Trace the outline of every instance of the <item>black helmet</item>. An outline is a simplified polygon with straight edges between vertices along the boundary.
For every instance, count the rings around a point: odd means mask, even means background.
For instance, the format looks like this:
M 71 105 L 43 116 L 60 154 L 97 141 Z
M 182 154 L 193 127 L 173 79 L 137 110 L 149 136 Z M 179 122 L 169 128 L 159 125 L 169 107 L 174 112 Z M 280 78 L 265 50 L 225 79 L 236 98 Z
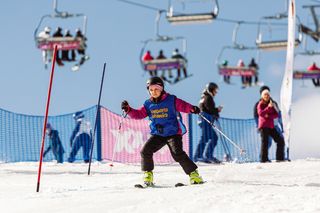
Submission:
M 211 82 L 206 85 L 206 90 L 209 92 L 213 91 L 214 89 L 218 89 L 218 85 L 215 83 Z
M 84 117 L 84 115 L 82 111 L 79 111 L 75 113 L 74 112 L 73 117 L 76 121 L 77 120 Z
M 270 93 L 270 88 L 267 86 L 265 85 L 261 87 L 260 90 L 260 95 L 264 90 L 268 90 Z
M 163 87 L 164 89 L 164 84 L 163 80 L 159 77 L 150 77 L 152 78 L 148 79 L 147 84 L 147 89 L 149 89 L 149 86 L 152 85 L 158 85 Z

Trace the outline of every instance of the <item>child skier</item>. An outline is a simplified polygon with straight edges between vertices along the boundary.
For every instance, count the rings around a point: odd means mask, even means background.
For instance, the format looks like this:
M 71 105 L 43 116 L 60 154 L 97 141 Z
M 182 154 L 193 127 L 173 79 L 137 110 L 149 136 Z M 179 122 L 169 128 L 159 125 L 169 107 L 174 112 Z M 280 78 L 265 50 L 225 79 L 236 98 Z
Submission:
M 122 102 L 121 107 L 132 119 L 143 119 L 148 116 L 151 122 L 150 124 L 151 136 L 144 145 L 140 153 L 141 155 L 141 168 L 144 173 L 144 177 L 143 181 L 146 186 L 153 186 L 153 171 L 154 167 L 153 154 L 162 148 L 163 146 L 168 145 L 171 154 L 174 160 L 180 164 L 185 173 L 189 175 L 191 184 L 201 184 L 203 181 L 197 170 L 197 166 L 188 156 L 182 148 L 182 125 L 177 117 L 180 112 L 199 114 L 200 110 L 197 106 L 194 106 L 180 99 L 175 96 L 165 92 L 164 88 L 164 84 L 161 78 L 157 77 L 151 77 L 147 82 L 147 88 L 151 97 L 145 101 L 142 107 L 138 109 L 134 109 L 130 107 L 127 101 Z

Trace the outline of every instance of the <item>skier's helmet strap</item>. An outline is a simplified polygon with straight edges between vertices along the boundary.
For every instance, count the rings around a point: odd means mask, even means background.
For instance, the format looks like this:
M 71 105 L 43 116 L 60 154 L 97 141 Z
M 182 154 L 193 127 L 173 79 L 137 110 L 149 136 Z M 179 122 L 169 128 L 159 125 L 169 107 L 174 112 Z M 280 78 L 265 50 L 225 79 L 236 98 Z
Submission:
M 158 85 L 164 88 L 164 83 L 162 79 L 158 77 L 150 77 L 152 78 L 148 79 L 147 84 L 147 89 L 149 89 L 149 86 L 154 85 Z

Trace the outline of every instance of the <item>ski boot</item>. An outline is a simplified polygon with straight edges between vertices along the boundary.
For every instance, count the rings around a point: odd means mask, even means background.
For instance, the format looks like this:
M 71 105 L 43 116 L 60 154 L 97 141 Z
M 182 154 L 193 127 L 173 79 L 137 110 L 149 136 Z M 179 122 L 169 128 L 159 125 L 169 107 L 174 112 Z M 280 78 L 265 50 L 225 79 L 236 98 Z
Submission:
M 189 174 L 190 179 L 190 183 L 193 184 L 200 184 L 204 183 L 204 182 L 202 178 L 199 174 L 197 170 L 194 171 Z
M 143 177 L 144 185 L 145 185 L 149 187 L 150 186 L 154 186 L 153 179 L 153 172 L 151 171 L 145 171 L 144 174 L 144 179 Z

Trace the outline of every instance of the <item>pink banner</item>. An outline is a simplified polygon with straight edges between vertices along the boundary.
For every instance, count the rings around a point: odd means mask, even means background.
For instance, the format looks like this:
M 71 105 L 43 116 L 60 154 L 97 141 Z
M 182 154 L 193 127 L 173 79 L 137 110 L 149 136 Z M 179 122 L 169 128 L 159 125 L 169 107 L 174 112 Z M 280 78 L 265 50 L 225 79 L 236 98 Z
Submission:
M 102 146 L 102 159 L 107 160 L 111 160 L 114 152 L 114 161 L 124 163 L 140 163 L 141 160 L 140 155 L 140 151 L 142 147 L 146 141 L 150 136 L 149 122 L 147 119 L 141 120 L 136 120 L 128 118 L 124 119 L 120 116 L 111 112 L 104 108 L 101 108 L 101 112 Z M 172 163 L 174 161 L 171 156 L 170 152 L 167 146 L 166 146 L 154 154 L 154 162 L 158 164 Z M 184 149 L 188 155 L 189 151 L 189 139 L 188 133 L 183 136 L 183 142 Z M 188 129 L 188 118 L 187 114 L 182 114 L 183 122 Z M 122 119 L 121 129 L 119 131 L 119 125 Z
M 53 50 L 55 45 L 57 45 L 58 50 L 71 50 L 78 49 L 82 48 L 80 41 L 59 41 L 55 42 L 51 41 L 52 42 L 41 42 L 38 44 L 38 48 L 42 50 Z

